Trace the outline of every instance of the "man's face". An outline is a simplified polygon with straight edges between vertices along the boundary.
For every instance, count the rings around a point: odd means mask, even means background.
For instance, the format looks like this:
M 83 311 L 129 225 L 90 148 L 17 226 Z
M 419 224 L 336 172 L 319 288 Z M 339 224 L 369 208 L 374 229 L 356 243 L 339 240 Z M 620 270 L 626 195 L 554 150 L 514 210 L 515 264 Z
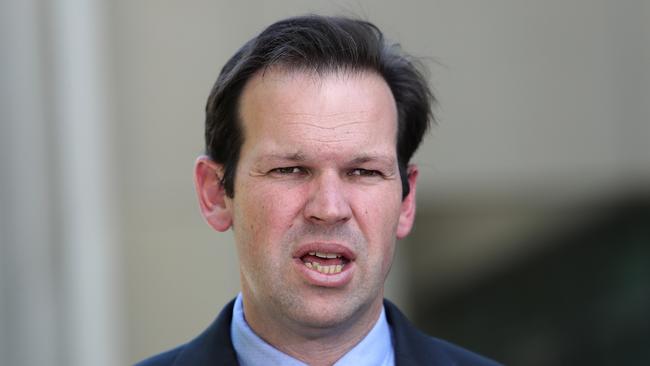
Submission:
M 397 114 L 394 99 L 385 81 L 374 73 L 334 73 L 319 76 L 309 73 L 284 71 L 273 69 L 250 79 L 241 97 L 240 112 L 245 136 L 236 173 L 234 198 L 226 200 L 238 249 L 245 314 L 252 325 L 259 319 L 269 319 L 289 327 L 331 328 L 372 315 L 375 321 L 382 303 L 384 282 L 391 266 L 396 238 L 407 235 L 412 225 L 415 188 L 403 202 L 396 150 Z M 411 184 L 414 189 L 416 172 L 412 166 Z

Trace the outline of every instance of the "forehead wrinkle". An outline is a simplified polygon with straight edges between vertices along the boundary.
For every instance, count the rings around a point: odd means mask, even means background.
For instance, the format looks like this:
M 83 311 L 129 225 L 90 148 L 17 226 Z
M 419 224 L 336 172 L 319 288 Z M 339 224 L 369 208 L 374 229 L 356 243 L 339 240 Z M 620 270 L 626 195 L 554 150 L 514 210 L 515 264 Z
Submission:
M 350 126 L 364 123 L 368 123 L 365 121 L 354 121 L 352 122 L 347 122 L 343 123 L 333 126 L 325 126 L 319 125 L 315 123 L 303 122 L 289 122 L 288 125 L 304 125 L 320 129 L 328 130 L 332 131 L 342 127 Z
M 361 133 L 357 131 L 346 131 L 338 132 L 333 128 L 328 128 L 317 126 L 313 127 L 320 129 L 324 133 L 309 133 L 306 131 L 294 134 L 299 138 L 306 142 L 311 142 L 320 144 L 324 144 L 320 147 L 323 149 L 332 148 L 337 148 L 339 147 L 329 146 L 332 144 L 337 144 L 349 141 L 355 138 L 355 135 L 360 135 Z
M 304 125 L 321 129 L 334 130 L 339 128 L 368 122 L 368 114 L 365 110 L 358 112 L 344 112 L 327 114 L 313 113 L 288 112 L 283 114 L 286 119 L 286 123 L 290 125 Z M 335 125 L 328 126 L 333 123 L 337 123 Z

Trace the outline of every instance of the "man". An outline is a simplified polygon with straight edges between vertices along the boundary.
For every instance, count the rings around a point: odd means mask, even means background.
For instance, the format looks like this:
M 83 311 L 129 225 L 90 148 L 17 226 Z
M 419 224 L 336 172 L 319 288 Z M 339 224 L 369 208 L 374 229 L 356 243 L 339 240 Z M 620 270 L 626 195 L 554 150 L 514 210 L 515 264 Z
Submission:
M 425 365 L 493 365 L 492 361 L 440 340 L 426 336 L 413 328 L 395 306 L 383 299 L 383 286 L 392 262 L 396 239 L 407 236 L 414 221 L 417 166 L 408 164 L 429 124 L 432 98 L 425 80 L 413 65 L 396 47 L 385 44 L 381 32 L 370 23 L 343 18 L 307 16 L 278 21 L 242 47 L 225 65 L 209 97 L 206 109 L 206 156 L 198 157 L 195 168 L 195 183 L 201 210 L 207 222 L 217 231 L 233 230 L 240 262 L 241 294 L 223 309 L 215 323 L 193 341 L 140 363 L 144 365 Z

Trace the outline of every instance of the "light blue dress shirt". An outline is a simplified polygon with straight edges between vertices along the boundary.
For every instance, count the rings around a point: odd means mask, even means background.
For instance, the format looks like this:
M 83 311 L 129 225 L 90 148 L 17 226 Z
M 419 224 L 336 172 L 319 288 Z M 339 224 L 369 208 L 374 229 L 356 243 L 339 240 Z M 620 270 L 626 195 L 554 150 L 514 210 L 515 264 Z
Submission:
M 242 303 L 242 297 L 241 292 L 236 298 L 231 326 L 231 336 L 240 366 L 276 365 L 299 366 L 305 366 L 306 364 L 278 350 L 256 335 L 245 320 Z M 394 351 L 391 339 L 391 331 L 386 319 L 385 311 L 382 307 L 382 311 L 378 320 L 369 333 L 354 347 L 333 365 L 337 366 L 394 366 Z

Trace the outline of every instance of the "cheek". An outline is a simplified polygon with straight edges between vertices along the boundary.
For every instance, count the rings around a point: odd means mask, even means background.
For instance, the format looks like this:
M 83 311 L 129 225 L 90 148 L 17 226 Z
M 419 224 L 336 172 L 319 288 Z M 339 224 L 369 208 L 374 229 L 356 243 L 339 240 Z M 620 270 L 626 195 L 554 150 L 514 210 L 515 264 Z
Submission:
M 400 212 L 401 204 L 401 200 L 392 191 L 378 190 L 375 192 L 367 190 L 365 191 L 359 191 L 352 195 L 354 202 L 354 206 L 358 208 L 356 211 L 360 221 L 364 225 L 364 229 L 367 229 L 374 233 L 381 234 L 385 239 L 388 232 L 395 234 Z
M 269 185 L 261 185 L 256 185 L 250 189 L 241 190 L 242 198 L 237 217 L 240 224 L 247 226 L 242 230 L 252 236 L 251 240 L 255 243 L 269 242 L 274 243 L 280 240 L 282 235 L 292 226 L 296 216 L 300 211 L 299 193 L 276 187 Z M 237 221 L 234 225 L 238 225 Z M 267 248 L 259 248 L 263 250 Z
M 366 190 L 366 194 L 360 193 L 356 194 L 355 205 L 359 208 L 357 211 L 357 221 L 360 228 L 369 243 L 369 250 L 378 256 L 377 260 L 382 262 L 386 266 L 390 265 L 395 242 L 401 204 L 400 198 L 394 195 L 386 194 L 384 192 L 373 194 L 369 194 Z

